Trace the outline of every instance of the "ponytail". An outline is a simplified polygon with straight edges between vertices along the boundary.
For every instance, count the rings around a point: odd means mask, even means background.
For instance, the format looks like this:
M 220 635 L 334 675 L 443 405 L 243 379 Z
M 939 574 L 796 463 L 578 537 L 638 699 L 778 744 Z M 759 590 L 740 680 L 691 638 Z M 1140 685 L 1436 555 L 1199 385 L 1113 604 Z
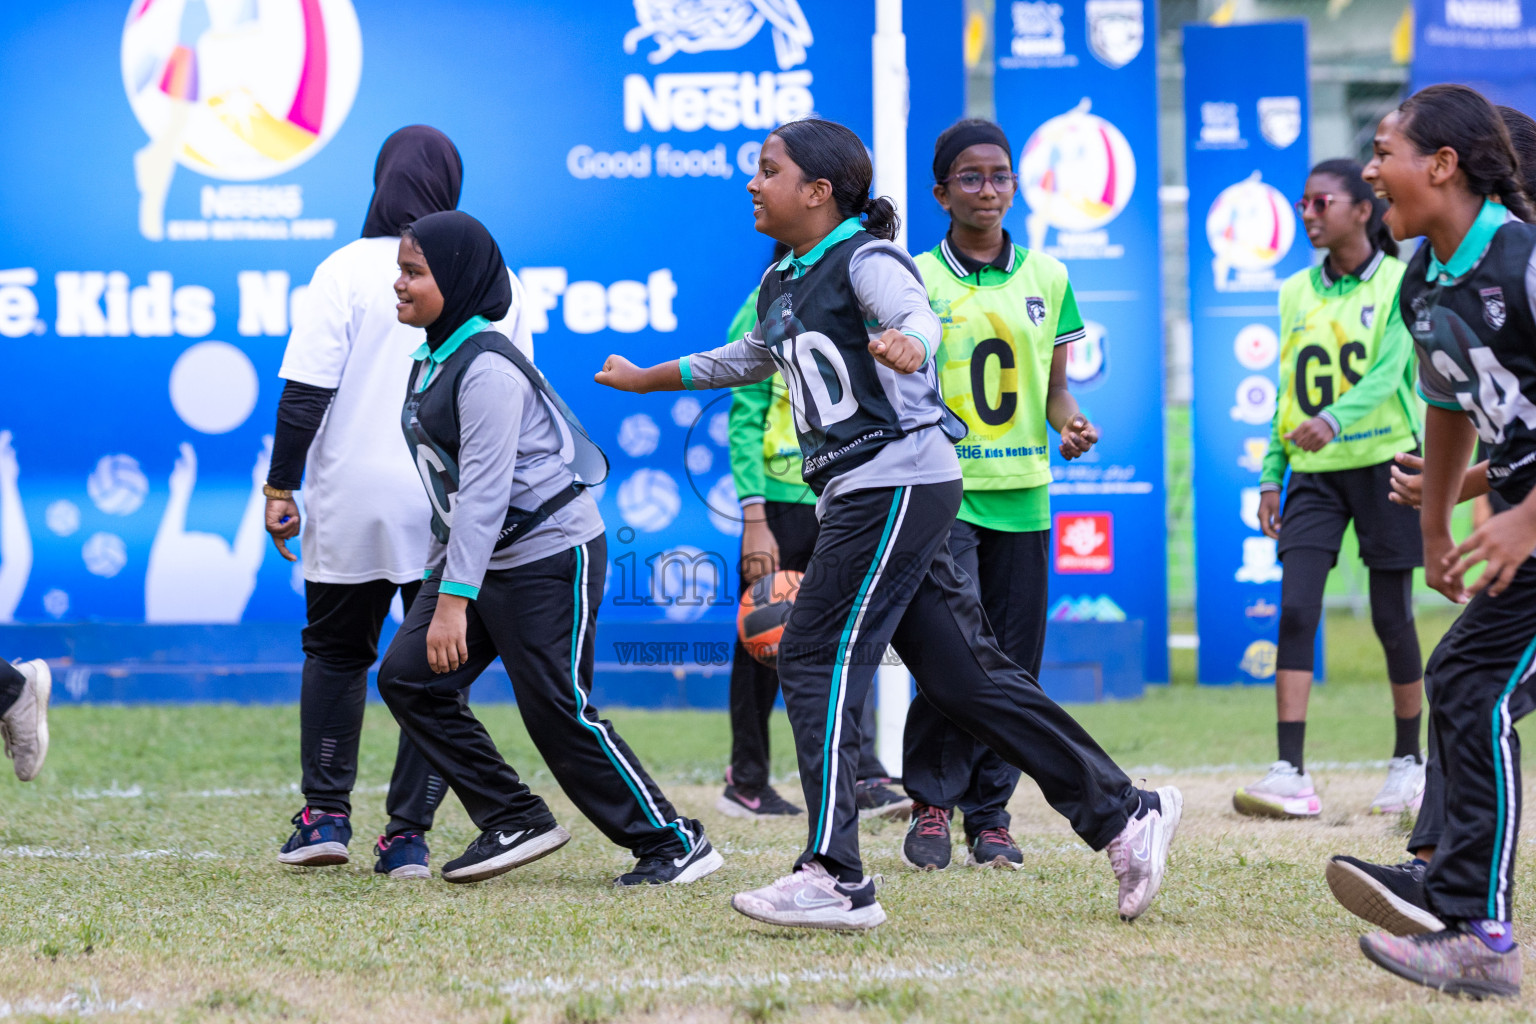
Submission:
M 1428 87 L 1409 97 L 1399 108 L 1402 120 L 1401 131 L 1421 154 L 1428 155 L 1446 147 L 1455 151 L 1468 188 L 1475 196 L 1496 198 L 1521 220 L 1528 222 L 1536 219 L 1518 177 L 1519 163 L 1503 120 L 1490 102 L 1481 93 L 1462 85 L 1442 84 Z
M 818 118 L 807 118 L 782 125 L 769 134 L 779 137 L 792 161 L 800 168 L 804 182 L 826 179 L 831 184 L 833 197 L 840 218 L 867 216 L 865 230 L 878 238 L 895 239 L 899 226 L 899 219 L 893 202 L 887 197 L 870 197 L 873 172 L 868 151 L 855 133 L 842 124 Z
M 888 240 L 894 240 L 898 234 L 900 222 L 894 203 L 888 196 L 868 197 L 863 212 L 865 216 L 865 230 L 875 237 Z
M 1366 239 L 1373 249 L 1394 257 L 1400 252 L 1398 244 L 1384 224 L 1383 217 L 1387 204 L 1375 196 L 1372 188 L 1363 178 L 1361 164 L 1351 159 L 1332 159 L 1321 162 L 1311 169 L 1310 176 L 1325 175 L 1333 177 L 1340 181 L 1354 204 L 1369 203 L 1372 211 L 1365 228 Z
M 1510 136 L 1512 147 L 1517 159 L 1518 179 L 1527 199 L 1536 206 L 1536 120 L 1522 112 L 1507 106 L 1500 105 L 1496 108 Z

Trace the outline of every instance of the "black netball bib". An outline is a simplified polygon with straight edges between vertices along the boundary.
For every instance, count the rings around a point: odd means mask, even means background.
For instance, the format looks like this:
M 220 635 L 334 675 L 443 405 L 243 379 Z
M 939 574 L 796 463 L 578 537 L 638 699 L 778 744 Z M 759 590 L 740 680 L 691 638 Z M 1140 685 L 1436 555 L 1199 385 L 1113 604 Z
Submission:
M 1512 504 L 1521 501 L 1536 483 L 1536 321 L 1532 318 L 1525 275 L 1536 241 L 1536 227 L 1512 219 L 1499 227 L 1485 255 L 1467 275 L 1451 283 L 1424 280 L 1431 253 L 1427 242 L 1415 254 L 1404 276 L 1399 299 L 1403 320 L 1435 370 L 1452 383 L 1457 401 L 1473 420 L 1489 457 L 1488 477 L 1494 489 Z
M 402 428 L 433 508 L 431 528 L 435 537 L 446 545 L 451 532 L 454 504 L 460 481 L 459 455 L 460 435 L 457 396 L 464 373 L 482 352 L 493 352 L 511 361 L 526 376 L 548 408 L 561 439 L 561 457 L 573 474 L 573 485 L 534 510 L 510 506 L 494 550 L 509 547 L 554 512 L 575 498 L 581 490 L 602 483 L 608 472 L 607 456 L 589 437 L 577 418 L 555 391 L 541 372 L 498 331 L 482 331 L 465 340 L 436 370 L 427 387 L 418 393 L 410 383 L 402 412 Z

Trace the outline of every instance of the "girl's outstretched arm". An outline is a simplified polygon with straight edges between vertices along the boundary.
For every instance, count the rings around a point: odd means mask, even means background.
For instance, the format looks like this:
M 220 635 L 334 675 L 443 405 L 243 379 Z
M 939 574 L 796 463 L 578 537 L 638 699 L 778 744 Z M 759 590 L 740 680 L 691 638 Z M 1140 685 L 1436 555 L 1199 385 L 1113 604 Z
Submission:
M 595 381 L 618 390 L 641 394 L 657 391 L 672 391 L 685 390 L 679 360 L 672 360 L 643 369 L 637 366 L 623 356 L 613 354 L 606 359 L 602 369 L 595 376 Z

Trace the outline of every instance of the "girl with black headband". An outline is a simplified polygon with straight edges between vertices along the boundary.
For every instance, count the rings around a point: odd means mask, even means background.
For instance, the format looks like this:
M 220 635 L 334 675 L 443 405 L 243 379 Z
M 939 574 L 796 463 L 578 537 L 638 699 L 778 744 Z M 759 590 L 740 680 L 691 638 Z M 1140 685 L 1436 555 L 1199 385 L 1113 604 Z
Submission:
M 978 587 L 981 603 L 1002 651 L 1034 679 L 1040 671 L 1047 617 L 1050 530 L 1048 424 L 1061 435 L 1059 450 L 1068 460 L 1086 453 L 1098 439 L 1097 430 L 1083 417 L 1066 384 L 1067 344 L 1084 338 L 1084 327 L 1064 265 L 1051 256 L 1016 245 L 1001 225 L 1017 191 L 1010 144 L 1001 128 L 988 120 L 963 120 L 941 134 L 935 144 L 933 196 L 952 218 L 948 233 L 934 249 L 915 258 L 943 331 L 936 358 L 943 400 L 965 422 L 971 434 L 958 449 L 965 490 L 949 540 L 952 557 Z M 919 692 L 908 713 L 904 741 L 904 785 L 915 802 L 901 857 L 910 867 L 943 870 L 951 859 L 950 819 L 955 806 L 963 811 L 968 865 L 1017 868 L 1024 858 L 1010 835 L 1008 808 L 1020 771 L 944 717 Z
M 639 864 L 616 880 L 619 885 L 688 883 L 722 865 L 697 821 L 679 816 L 621 737 L 590 703 L 597 608 L 603 594 L 606 559 L 603 521 L 587 489 L 607 476 L 607 460 L 537 369 L 489 324 L 504 315 L 511 300 L 507 272 L 496 242 L 477 220 L 457 211 L 424 216 L 407 227 L 399 244 L 398 318 L 426 330 L 426 341 L 416 352 L 400 422 L 433 509 L 426 578 L 380 668 L 378 689 L 404 731 L 459 797 L 481 835 L 441 872 L 447 882 L 477 882 L 551 853 L 571 838 L 506 762 L 466 702 L 467 688 L 498 655 L 504 662 L 528 733 L 571 801 L 612 841 L 634 852 Z
M 1183 803 L 1177 788 L 1139 791 L 1078 724 L 1000 650 L 971 583 L 949 554 L 949 533 L 962 498 L 961 469 L 953 447 L 966 427 L 942 402 L 933 360 L 941 329 L 912 258 L 892 243 L 897 223 L 890 200 L 870 198 L 872 171 L 867 149 L 853 132 L 836 123 L 810 118 L 785 124 L 767 137 L 750 184 L 757 229 L 791 248 L 764 273 L 753 330 L 726 346 L 643 369 L 613 354 L 595 379 L 635 393 L 733 386 L 766 380 L 777 368 L 789 385 L 806 481 L 816 493 L 820 530 L 778 653 L 781 684 L 796 743 L 809 827 L 808 843 L 789 876 L 733 898 L 735 910 L 775 925 L 850 930 L 875 927 L 886 918 L 860 857 L 854 779 L 859 711 L 886 648 L 894 647 L 936 710 L 1035 778 L 1048 800 L 1093 849 L 1107 849 L 1119 885 L 1118 910 L 1126 920 L 1143 914 L 1158 890 Z

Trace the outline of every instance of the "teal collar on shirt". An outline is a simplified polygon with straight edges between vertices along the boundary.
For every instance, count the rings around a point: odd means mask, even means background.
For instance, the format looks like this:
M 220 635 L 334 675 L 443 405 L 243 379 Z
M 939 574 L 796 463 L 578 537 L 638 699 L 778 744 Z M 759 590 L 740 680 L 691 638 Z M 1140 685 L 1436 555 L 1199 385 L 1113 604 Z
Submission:
M 451 357 L 465 340 L 489 327 L 490 323 L 486 318 L 477 315 L 469 319 L 448 337 L 434 352 L 426 341 L 412 353 L 413 360 L 431 362 L 415 390 L 419 393 L 426 388 L 438 366 Z
M 843 221 L 803 256 L 795 257 L 792 251 L 788 254 L 776 265 L 775 270 L 782 271 L 793 268 L 795 277 L 803 276 L 809 268 L 819 261 L 830 248 L 864 230 L 858 217 L 850 217 Z
M 1509 208 L 1486 198 L 1475 220 L 1448 263 L 1442 264 L 1431 249 L 1426 275 L 1426 281 L 1435 281 L 1438 277 L 1444 281 L 1458 279 L 1466 275 L 1477 264 L 1489 247 L 1497 230 L 1512 217 Z

